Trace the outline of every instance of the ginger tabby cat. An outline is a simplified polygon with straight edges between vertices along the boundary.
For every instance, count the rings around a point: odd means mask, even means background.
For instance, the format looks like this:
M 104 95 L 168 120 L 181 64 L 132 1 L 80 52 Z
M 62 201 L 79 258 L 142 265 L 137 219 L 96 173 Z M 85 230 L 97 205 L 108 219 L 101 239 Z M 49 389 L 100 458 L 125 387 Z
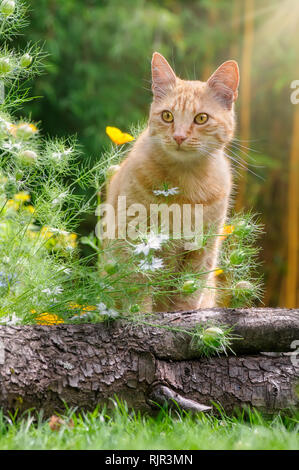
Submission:
M 221 233 L 227 214 L 232 184 L 230 164 L 224 153 L 225 147 L 232 139 L 235 125 L 234 104 L 238 93 L 239 75 L 238 66 L 235 61 L 228 61 L 222 64 L 206 82 L 183 80 L 177 77 L 165 58 L 155 51 L 152 60 L 152 84 L 153 98 L 147 127 L 134 143 L 132 148 L 116 173 L 110 180 L 107 191 L 107 201 L 116 208 L 118 196 L 126 196 L 128 205 L 138 203 L 148 206 L 161 202 L 153 191 L 166 180 L 170 187 L 180 188 L 179 193 L 171 196 L 171 204 L 203 204 L 203 222 L 206 229 L 213 227 L 214 233 Z M 186 262 L 193 272 L 205 271 L 205 287 L 188 296 L 174 295 L 153 303 L 152 311 L 175 311 L 214 307 L 216 303 L 214 270 L 217 266 L 217 260 L 220 244 L 220 237 L 212 237 L 210 242 L 203 248 L 187 252 L 176 269 L 183 269 Z

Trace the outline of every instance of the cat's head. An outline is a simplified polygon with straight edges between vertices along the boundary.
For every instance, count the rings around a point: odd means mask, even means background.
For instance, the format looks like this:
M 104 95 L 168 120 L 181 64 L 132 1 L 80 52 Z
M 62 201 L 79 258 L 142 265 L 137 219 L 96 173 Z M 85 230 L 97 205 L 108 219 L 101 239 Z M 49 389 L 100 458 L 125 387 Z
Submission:
M 178 78 L 164 57 L 155 51 L 152 61 L 152 89 L 154 98 L 151 108 L 149 122 L 149 130 L 151 137 L 166 150 L 179 158 L 184 158 L 184 155 L 193 153 L 208 154 L 215 148 L 221 148 L 230 141 L 233 135 L 235 120 L 234 115 L 233 104 L 238 95 L 239 75 L 238 64 L 234 61 L 228 61 L 222 64 L 212 75 L 207 82 L 182 80 Z

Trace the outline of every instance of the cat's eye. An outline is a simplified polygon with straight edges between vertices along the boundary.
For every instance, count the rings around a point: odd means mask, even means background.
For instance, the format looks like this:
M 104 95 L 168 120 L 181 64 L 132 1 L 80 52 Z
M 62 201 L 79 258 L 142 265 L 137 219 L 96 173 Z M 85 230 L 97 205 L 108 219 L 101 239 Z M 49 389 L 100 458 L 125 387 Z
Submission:
M 195 116 L 194 121 L 195 123 L 201 125 L 207 122 L 209 117 L 208 114 L 204 113 L 200 113 Z
M 166 110 L 162 112 L 162 117 L 163 121 L 168 122 L 166 123 L 170 123 L 173 122 L 174 118 L 172 113 L 169 111 Z

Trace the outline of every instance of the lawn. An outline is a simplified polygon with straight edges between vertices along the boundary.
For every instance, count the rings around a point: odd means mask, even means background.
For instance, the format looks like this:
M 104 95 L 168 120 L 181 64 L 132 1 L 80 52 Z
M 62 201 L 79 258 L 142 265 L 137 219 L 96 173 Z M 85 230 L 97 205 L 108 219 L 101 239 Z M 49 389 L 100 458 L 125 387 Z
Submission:
M 277 415 L 269 419 L 254 411 L 230 418 L 226 416 L 219 418 L 203 415 L 199 415 L 195 417 L 179 412 L 172 412 L 172 415 L 162 410 L 158 416 L 154 418 L 129 413 L 124 405 L 120 404 L 115 411 L 108 415 L 105 411 L 96 410 L 92 412 L 82 414 L 71 411 L 67 412 L 65 416 L 61 417 L 66 422 L 55 430 L 51 429 L 49 420 L 45 420 L 41 413 L 35 418 L 31 414 L 24 415 L 18 419 L 12 416 L 5 416 L 0 412 L 0 450 L 36 450 L 40 449 L 77 450 L 97 449 L 114 450 L 118 449 L 125 450 L 155 449 L 182 450 L 242 450 L 264 449 L 273 450 L 299 450 L 299 414 L 288 417 Z

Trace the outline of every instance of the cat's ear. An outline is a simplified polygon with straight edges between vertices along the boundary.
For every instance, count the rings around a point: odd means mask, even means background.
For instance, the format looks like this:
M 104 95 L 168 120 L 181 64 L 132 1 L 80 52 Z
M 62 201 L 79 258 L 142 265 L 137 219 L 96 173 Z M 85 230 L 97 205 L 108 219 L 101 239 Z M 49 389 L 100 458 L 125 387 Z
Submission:
M 237 98 L 238 94 L 239 78 L 239 70 L 237 62 L 233 60 L 230 60 L 223 63 L 212 75 L 207 82 L 208 85 L 214 93 L 216 99 L 222 103 L 227 109 L 231 109 L 233 103 Z
M 167 61 L 162 55 L 157 52 L 154 52 L 151 65 L 152 67 L 152 89 L 155 99 L 160 99 L 164 97 L 171 88 L 175 85 L 176 81 L 176 76 L 174 72 L 170 66 Z

